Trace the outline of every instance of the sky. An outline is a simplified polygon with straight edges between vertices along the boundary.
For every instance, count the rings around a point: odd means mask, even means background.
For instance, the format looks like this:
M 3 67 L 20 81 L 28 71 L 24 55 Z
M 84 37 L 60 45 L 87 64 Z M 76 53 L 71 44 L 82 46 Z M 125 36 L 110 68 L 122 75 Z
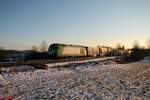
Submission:
M 21 50 L 30 49 L 34 45 L 38 46 L 42 41 L 46 41 L 49 46 L 52 43 L 61 43 L 83 45 L 90 46 L 105 45 L 114 47 L 118 43 L 124 44 L 127 47 L 132 47 L 132 43 L 137 39 L 143 46 L 146 40 L 150 37 L 150 0 L 0 0 L 0 47 L 7 49 L 14 49 Z

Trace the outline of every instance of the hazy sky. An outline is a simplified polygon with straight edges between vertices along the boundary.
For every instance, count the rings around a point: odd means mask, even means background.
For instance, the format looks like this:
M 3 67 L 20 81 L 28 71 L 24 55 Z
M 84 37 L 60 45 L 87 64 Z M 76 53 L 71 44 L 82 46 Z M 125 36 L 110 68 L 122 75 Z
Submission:
M 9 49 L 30 49 L 34 45 L 39 45 L 43 39 L 49 44 L 53 43 L 53 42 L 78 44 L 83 45 L 88 45 L 92 46 L 101 45 L 115 46 L 117 42 L 118 43 L 126 44 L 125 46 L 131 47 L 134 40 L 137 40 L 143 44 L 144 44 L 148 37 L 150 37 L 150 0 L 0 0 L 0 46 L 4 46 L 4 48 Z

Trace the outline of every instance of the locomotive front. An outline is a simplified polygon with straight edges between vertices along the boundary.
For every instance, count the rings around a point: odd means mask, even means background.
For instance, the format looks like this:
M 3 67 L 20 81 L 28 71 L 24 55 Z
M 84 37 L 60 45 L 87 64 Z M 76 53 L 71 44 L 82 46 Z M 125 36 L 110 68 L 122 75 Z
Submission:
M 63 44 L 53 43 L 55 44 L 50 45 L 49 48 L 48 52 L 51 57 L 59 57 L 63 54 L 62 53 L 64 46 Z
M 57 57 L 57 51 L 58 45 L 57 44 L 53 44 L 49 46 L 49 48 L 48 52 L 51 57 Z

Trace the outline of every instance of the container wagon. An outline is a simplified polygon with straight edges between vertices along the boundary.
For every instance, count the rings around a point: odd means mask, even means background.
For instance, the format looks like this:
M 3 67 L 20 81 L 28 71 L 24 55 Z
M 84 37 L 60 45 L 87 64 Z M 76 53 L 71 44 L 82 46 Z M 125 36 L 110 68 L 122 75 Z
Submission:
M 87 56 L 90 56 L 95 57 L 99 55 L 99 53 L 98 48 L 91 47 L 87 47 Z

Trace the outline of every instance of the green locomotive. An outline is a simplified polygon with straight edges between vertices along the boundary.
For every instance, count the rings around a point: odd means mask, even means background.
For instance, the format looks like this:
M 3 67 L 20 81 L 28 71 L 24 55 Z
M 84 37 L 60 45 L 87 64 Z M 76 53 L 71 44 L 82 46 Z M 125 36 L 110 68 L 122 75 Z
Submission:
M 76 57 L 87 56 L 87 47 L 83 46 L 74 45 L 70 45 L 64 44 L 55 43 L 51 45 L 50 44 L 48 52 L 50 56 L 55 57 Z

